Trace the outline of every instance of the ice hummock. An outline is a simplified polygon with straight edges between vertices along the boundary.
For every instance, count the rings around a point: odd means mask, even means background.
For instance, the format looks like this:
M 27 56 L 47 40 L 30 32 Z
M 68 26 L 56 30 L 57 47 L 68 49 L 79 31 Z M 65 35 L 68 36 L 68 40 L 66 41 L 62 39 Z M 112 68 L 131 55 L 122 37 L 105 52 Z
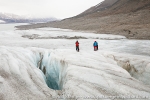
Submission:
M 39 100 L 41 99 L 56 98 L 63 97 L 66 99 L 68 98 L 63 95 L 68 95 L 71 97 L 85 97 L 87 96 L 95 98 L 98 96 L 102 97 L 103 96 L 109 97 L 110 96 L 121 96 L 119 95 L 128 96 L 139 96 L 139 100 L 144 97 L 148 97 L 150 94 L 150 87 L 143 82 L 138 80 L 131 76 L 128 72 L 118 65 L 118 63 L 110 57 L 117 55 L 117 59 L 118 59 L 124 55 L 101 51 L 95 52 L 94 51 L 88 52 L 82 51 L 77 53 L 73 50 L 61 49 L 51 50 L 35 48 L 26 48 L 26 49 L 19 47 L 0 47 L 0 56 L 2 56 L 0 59 L 1 64 L 0 65 L 0 77 L 1 75 L 0 81 L 2 89 L 0 93 L 2 98 L 7 100 L 13 97 L 15 100 L 31 98 Z M 40 60 L 40 54 L 44 55 L 43 56 L 42 65 L 42 70 L 46 66 L 46 75 L 38 67 L 38 63 Z M 139 58 L 128 55 L 126 59 L 129 57 L 134 58 L 134 60 L 130 60 L 133 62 L 139 60 Z M 149 77 L 148 70 L 146 70 L 147 76 L 146 78 Z M 142 57 L 146 60 L 148 57 Z M 49 89 L 46 83 L 51 87 Z M 148 64 L 145 68 L 150 66 Z M 49 80 L 46 81 L 47 77 Z M 53 91 L 58 90 L 60 91 Z

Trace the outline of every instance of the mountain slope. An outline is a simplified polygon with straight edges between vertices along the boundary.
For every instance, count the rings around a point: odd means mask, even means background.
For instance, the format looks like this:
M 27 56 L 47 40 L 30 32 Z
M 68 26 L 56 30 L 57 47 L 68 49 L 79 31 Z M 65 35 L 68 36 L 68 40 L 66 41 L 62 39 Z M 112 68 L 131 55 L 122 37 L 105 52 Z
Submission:
M 139 10 L 150 9 L 150 0 L 105 0 L 105 1 L 87 10 L 79 15 L 77 16 L 82 16 L 90 14 L 89 16 L 94 17 L 92 16 L 97 16 L 97 17 L 101 16 L 114 15 L 114 14 L 127 13 L 139 11 Z
M 53 17 L 49 18 L 30 18 L 25 16 L 21 16 L 13 14 L 7 13 L 0 13 L 0 20 L 6 23 L 25 23 L 38 22 L 44 22 L 53 21 L 57 19 L 55 18 L 51 18 Z
M 101 33 L 108 34 L 117 34 L 125 36 L 128 38 L 141 39 L 150 39 L 150 0 L 105 0 L 105 1 L 93 7 L 78 15 L 71 18 L 66 19 L 59 21 L 52 22 L 43 24 L 38 24 L 30 26 L 23 26 L 17 27 L 21 29 L 26 29 L 44 27 L 51 27 L 60 28 L 77 30 L 84 31 L 93 32 L 101 34 Z
M 1 20 L 0 19 L 0 23 L 5 23 L 5 21 Z
M 117 2 L 119 0 L 105 0 L 105 1 L 100 3 L 95 6 L 92 7 L 80 14 L 75 17 L 80 17 L 94 13 L 101 11 L 102 11 L 108 8 Z

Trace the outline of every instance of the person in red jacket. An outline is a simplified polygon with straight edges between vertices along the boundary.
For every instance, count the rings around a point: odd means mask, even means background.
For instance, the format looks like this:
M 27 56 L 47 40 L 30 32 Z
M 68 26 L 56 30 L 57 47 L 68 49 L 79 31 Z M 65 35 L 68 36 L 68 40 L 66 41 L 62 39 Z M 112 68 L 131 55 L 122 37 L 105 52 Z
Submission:
M 75 44 L 76 44 L 76 51 L 80 52 L 79 51 L 79 42 L 77 40 Z

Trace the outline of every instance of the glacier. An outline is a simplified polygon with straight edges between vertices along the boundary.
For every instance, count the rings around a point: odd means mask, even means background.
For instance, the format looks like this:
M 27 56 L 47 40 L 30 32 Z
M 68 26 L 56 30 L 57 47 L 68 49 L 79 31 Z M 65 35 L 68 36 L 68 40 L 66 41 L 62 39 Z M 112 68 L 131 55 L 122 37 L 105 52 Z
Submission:
M 67 100 L 86 100 L 84 99 L 93 100 L 99 100 L 97 99 L 106 100 L 142 100 L 140 99 L 149 100 L 150 98 L 150 60 L 149 53 L 150 47 L 147 47 L 150 43 L 148 40 L 143 41 L 139 40 L 129 40 L 122 36 L 110 35 L 100 34 L 102 35 L 96 35 L 91 33 L 81 32 L 76 32 L 71 30 L 67 30 L 51 28 L 41 28 L 43 29 L 25 30 L 0 31 L 0 100 L 60 100 L 58 99 Z M 63 36 L 71 37 L 80 36 L 85 37 L 84 39 L 79 37 L 78 40 L 80 44 L 80 52 L 75 52 L 75 41 L 78 39 L 62 39 L 57 36 Z M 99 51 L 94 51 L 92 46 L 93 40 L 97 40 L 99 44 Z M 29 37 L 24 38 L 23 36 L 28 35 L 33 35 L 36 34 L 41 38 L 33 37 L 32 39 Z M 139 45 L 139 49 L 134 49 Z M 53 38 L 57 37 L 57 39 Z

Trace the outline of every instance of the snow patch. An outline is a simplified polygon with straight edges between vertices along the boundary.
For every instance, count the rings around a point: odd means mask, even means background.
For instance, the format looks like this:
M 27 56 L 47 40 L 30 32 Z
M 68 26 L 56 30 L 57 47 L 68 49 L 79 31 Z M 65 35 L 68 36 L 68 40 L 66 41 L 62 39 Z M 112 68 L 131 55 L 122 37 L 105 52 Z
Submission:
M 0 24 L 5 23 L 5 21 L 1 20 L 0 19 Z

